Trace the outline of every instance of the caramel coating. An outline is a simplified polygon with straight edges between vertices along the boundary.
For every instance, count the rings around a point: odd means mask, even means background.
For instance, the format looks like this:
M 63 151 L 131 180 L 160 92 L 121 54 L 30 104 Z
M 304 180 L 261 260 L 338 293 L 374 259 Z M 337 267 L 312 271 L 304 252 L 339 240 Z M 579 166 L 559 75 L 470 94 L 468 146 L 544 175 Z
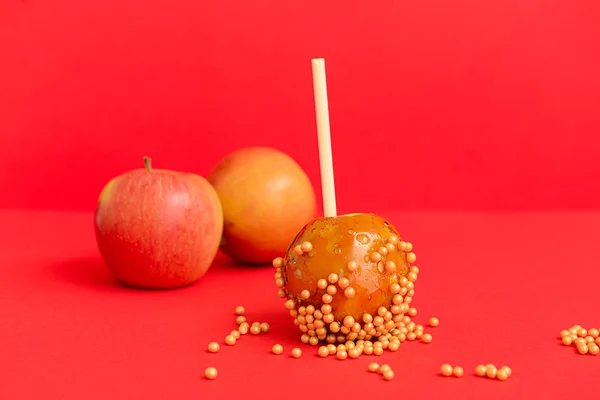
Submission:
M 453 369 L 453 375 L 457 377 L 462 377 L 464 373 L 464 372 L 463 368 L 459 366 L 455 366 Z
M 244 315 L 245 313 L 245 308 L 242 306 L 237 306 L 235 309 L 235 314 L 239 316 Z
M 217 369 L 213 367 L 210 367 L 205 370 L 205 375 L 206 379 L 212 380 L 216 379 L 218 375 L 218 371 Z
M 296 348 L 292 349 L 292 357 L 296 358 L 300 358 L 302 355 L 302 350 L 299 348 Z
M 207 347 L 209 352 L 214 353 L 218 352 L 220 350 L 220 346 L 219 343 L 215 342 L 210 342 Z
M 390 285 L 398 282 L 399 278 L 408 274 L 410 266 L 407 261 L 408 253 L 401 251 L 387 251 L 386 257 L 377 251 L 386 245 L 391 237 L 399 237 L 394 227 L 382 218 L 373 214 L 354 214 L 332 218 L 320 218 L 309 223 L 300 231 L 284 257 L 283 266 L 283 273 L 286 289 L 293 298 L 298 298 L 303 290 L 309 290 L 311 294 L 310 302 L 317 306 L 323 305 L 323 300 L 330 300 L 335 319 L 339 320 L 348 315 L 358 319 L 366 312 L 372 314 L 380 307 L 389 305 L 393 295 L 390 290 Z M 335 296 L 323 298 L 325 293 L 319 286 L 319 280 L 326 277 L 331 285 L 337 283 L 341 289 L 351 286 L 354 290 L 354 296 Z M 396 272 L 380 271 L 377 264 L 384 258 L 388 261 L 392 261 L 396 268 Z M 313 255 L 305 253 L 299 255 L 294 251 L 295 247 L 306 242 L 311 242 Z
M 404 340 L 431 342 L 431 335 L 425 334 L 423 326 L 412 323 L 411 318 L 417 315 L 417 309 L 411 306 L 415 291 L 419 268 L 407 262 L 407 258 L 416 259 L 412 250 L 412 244 L 401 240 L 395 229 L 384 219 L 373 214 L 352 214 L 333 218 L 323 218 L 312 221 L 300 231 L 281 262 L 276 259 L 272 262 L 277 271 L 274 276 L 279 296 L 285 299 L 284 305 L 301 333 L 301 341 L 315 346 L 325 342 L 331 345 L 341 344 L 332 350 L 328 347 L 328 355 L 336 354 L 339 359 L 358 358 L 361 354 L 380 355 L 386 350 L 397 351 Z
M 432 327 L 437 327 L 439 324 L 439 319 L 435 317 L 431 317 L 429 320 L 429 325 Z

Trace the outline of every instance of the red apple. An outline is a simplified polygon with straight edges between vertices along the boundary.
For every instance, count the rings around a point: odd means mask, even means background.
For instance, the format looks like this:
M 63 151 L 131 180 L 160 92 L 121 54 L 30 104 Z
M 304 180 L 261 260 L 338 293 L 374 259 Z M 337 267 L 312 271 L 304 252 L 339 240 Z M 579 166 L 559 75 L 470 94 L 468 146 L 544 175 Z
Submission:
M 292 157 L 276 149 L 263 147 L 251 147 L 231 152 L 219 162 L 207 178 L 219 195 L 224 212 L 224 232 L 221 250 L 231 257 L 245 264 L 270 264 L 275 257 L 283 254 L 298 232 L 307 222 L 316 217 L 317 207 L 315 192 L 309 177 Z
M 217 193 L 208 181 L 199 175 L 169 170 L 152 169 L 150 158 L 144 158 L 146 168 L 132 170 L 114 178 L 105 186 L 99 197 L 95 219 L 95 230 L 98 247 L 107 266 L 118 281 L 129 286 L 156 289 L 174 288 L 191 284 L 204 275 L 214 260 L 220 244 L 223 228 L 223 212 Z

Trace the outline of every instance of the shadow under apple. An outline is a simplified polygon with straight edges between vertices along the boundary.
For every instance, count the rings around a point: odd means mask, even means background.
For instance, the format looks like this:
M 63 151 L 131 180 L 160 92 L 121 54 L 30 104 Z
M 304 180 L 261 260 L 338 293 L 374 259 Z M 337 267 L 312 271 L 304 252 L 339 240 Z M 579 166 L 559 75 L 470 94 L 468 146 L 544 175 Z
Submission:
M 52 264 L 49 269 L 51 275 L 51 279 L 57 279 L 64 282 L 81 286 L 86 286 L 98 290 L 98 289 L 122 291 L 126 290 L 149 291 L 168 291 L 185 289 L 196 285 L 203 280 L 204 276 L 198 280 L 187 285 L 178 287 L 165 289 L 165 288 L 156 289 L 135 287 L 124 284 L 116 279 L 105 264 L 101 256 L 97 256 L 83 257 L 59 261 Z M 207 273 L 222 271 L 248 271 L 262 269 L 267 269 L 271 266 L 259 265 L 243 265 L 219 251 Z
M 53 277 L 68 283 L 82 286 L 86 286 L 95 289 L 119 290 L 125 287 L 116 281 L 111 273 L 104 263 L 101 257 L 93 257 L 72 259 L 56 262 L 51 267 L 51 272 Z
M 273 266 L 269 263 L 259 264 L 251 264 L 243 263 L 232 258 L 227 255 L 221 251 L 219 251 L 216 256 L 211 266 L 211 269 L 218 270 L 227 270 L 231 269 L 242 270 L 259 270 L 271 268 Z

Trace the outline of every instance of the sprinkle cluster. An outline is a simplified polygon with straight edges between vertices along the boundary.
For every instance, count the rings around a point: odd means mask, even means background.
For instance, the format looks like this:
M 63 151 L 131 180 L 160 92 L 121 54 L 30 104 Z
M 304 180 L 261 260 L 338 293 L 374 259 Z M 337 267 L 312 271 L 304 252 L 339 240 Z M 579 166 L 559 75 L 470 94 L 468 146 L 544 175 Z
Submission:
M 511 376 L 512 372 L 511 368 L 507 366 L 504 366 L 498 369 L 494 364 L 489 364 L 485 365 L 478 365 L 475 369 L 475 374 L 480 377 L 485 377 L 493 379 L 495 378 L 499 380 L 503 381 L 507 379 Z M 462 367 L 458 366 L 453 366 L 449 364 L 443 364 L 440 369 L 441 376 L 449 377 L 453 376 L 457 377 L 461 377 L 464 375 L 464 371 Z
M 448 364 L 443 364 L 441 367 L 440 371 L 442 375 L 447 377 L 451 376 L 462 377 L 464 373 L 464 371 L 462 367 L 458 366 L 453 367 L 452 365 Z
M 318 354 L 322 357 L 336 355 L 338 359 L 357 358 L 362 354 L 382 354 L 384 350 L 397 351 L 403 342 L 419 340 L 425 343 L 432 342 L 432 335 L 424 332 L 424 327 L 411 321 L 417 314 L 417 309 L 411 305 L 420 268 L 412 266 L 404 273 L 398 271 L 395 262 L 385 259 L 388 254 L 395 251 L 405 252 L 407 262 L 412 263 L 416 261 L 416 256 L 412 251 L 413 246 L 410 242 L 402 241 L 397 235 L 391 235 L 385 244 L 370 254 L 370 261 L 376 263 L 379 273 L 392 273 L 393 282 L 388 286 L 392 296 L 391 304 L 387 307 L 381 306 L 373 315 L 365 311 L 359 320 L 349 315 L 337 320 L 332 304 L 335 296 L 351 298 L 357 293 L 351 284 L 352 274 L 356 273 L 358 266 L 357 261 L 349 261 L 342 276 L 332 273 L 317 279 L 316 288 L 304 288 L 296 295 L 287 291 L 284 272 L 285 267 L 283 258 L 279 257 L 273 261 L 273 267 L 277 269 L 274 277 L 281 298 L 286 299 L 284 306 L 289 311 L 294 323 L 302 333 L 301 342 L 316 346 L 325 341 L 328 345 L 319 347 Z M 304 242 L 293 248 L 297 255 L 313 251 L 313 245 L 309 242 Z M 436 326 L 438 322 L 433 318 L 430 326 Z M 321 299 L 315 304 L 314 297 Z
M 368 371 L 370 372 L 377 373 L 382 375 L 383 379 L 388 381 L 393 379 L 395 375 L 394 372 L 390 366 L 386 364 L 380 365 L 376 363 L 370 363 L 368 367 Z
M 245 316 L 245 308 L 242 306 L 237 306 L 235 310 L 237 329 L 231 331 L 230 334 L 226 335 L 224 340 L 224 344 L 231 346 L 235 345 L 242 335 L 246 335 L 249 333 L 253 335 L 256 335 L 269 332 L 270 328 L 269 324 L 265 322 L 254 322 L 250 324 Z M 212 380 L 217 378 L 218 372 L 215 367 L 210 367 L 205 370 L 205 375 L 206 379 Z M 220 351 L 220 344 L 214 340 L 207 345 L 207 350 L 211 353 L 216 353 Z
M 283 346 L 279 344 L 275 344 L 272 348 L 272 353 L 276 355 L 280 355 L 283 354 L 284 350 Z M 292 357 L 297 359 L 301 357 L 303 353 L 301 349 L 297 347 L 293 348 L 290 354 L 291 356 Z
M 598 355 L 600 352 L 600 330 L 596 328 L 585 329 L 580 325 L 575 325 L 570 328 L 561 331 L 560 335 L 562 343 L 567 346 L 574 345 L 581 356 L 587 354 L 594 355 Z
M 499 380 L 503 381 L 507 379 L 511 376 L 512 372 L 511 368 L 507 366 L 504 366 L 498 369 L 494 364 L 487 364 L 485 365 L 479 365 L 475 368 L 475 372 L 477 376 L 481 377 L 485 377 L 493 379 L 495 378 Z

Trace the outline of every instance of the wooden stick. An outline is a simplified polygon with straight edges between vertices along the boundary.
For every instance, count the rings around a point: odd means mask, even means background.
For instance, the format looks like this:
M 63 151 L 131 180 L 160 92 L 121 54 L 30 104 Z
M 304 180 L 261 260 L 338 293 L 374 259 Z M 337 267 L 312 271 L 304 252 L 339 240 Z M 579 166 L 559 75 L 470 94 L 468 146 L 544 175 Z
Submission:
M 317 127 L 321 177 L 324 211 L 324 217 L 333 217 L 337 216 L 332 154 L 328 105 L 325 66 L 325 62 L 323 58 L 312 59 L 313 86 L 314 90 Z

